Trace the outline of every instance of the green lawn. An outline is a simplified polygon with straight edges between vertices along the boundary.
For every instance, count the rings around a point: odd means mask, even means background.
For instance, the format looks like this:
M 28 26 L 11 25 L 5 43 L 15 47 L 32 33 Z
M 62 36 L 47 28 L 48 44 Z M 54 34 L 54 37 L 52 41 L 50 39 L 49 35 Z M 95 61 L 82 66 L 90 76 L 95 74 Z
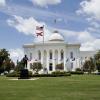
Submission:
M 37 80 L 15 80 L 17 81 L 12 80 L 8 80 L 9 78 L 4 77 L 0 77 L 0 100 L 100 100 L 100 76 L 92 75 L 75 75 L 67 77 L 48 78 L 41 78 Z

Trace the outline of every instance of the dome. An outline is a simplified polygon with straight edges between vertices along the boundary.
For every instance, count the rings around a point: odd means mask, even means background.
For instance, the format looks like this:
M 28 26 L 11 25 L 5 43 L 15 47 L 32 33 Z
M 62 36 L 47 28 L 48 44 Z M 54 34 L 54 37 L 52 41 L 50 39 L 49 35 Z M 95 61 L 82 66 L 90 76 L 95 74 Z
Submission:
M 50 36 L 49 41 L 64 41 L 64 39 L 62 35 L 57 32 L 59 31 L 54 31 L 52 35 Z

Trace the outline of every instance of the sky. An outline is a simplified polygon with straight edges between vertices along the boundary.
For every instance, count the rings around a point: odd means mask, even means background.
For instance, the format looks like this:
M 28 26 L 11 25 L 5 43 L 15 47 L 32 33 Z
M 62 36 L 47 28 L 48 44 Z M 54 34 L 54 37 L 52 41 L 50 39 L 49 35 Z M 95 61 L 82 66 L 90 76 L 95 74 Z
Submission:
M 18 59 L 22 59 L 20 58 L 24 56 L 23 51 L 22 45 L 25 44 L 42 41 L 42 38 L 40 37 L 37 38 L 36 33 L 36 26 L 40 26 L 43 25 L 45 26 L 44 30 L 45 34 L 45 41 L 47 41 L 50 35 L 52 35 L 55 29 L 59 31 L 59 33 L 63 35 L 65 39 L 66 42 L 71 43 L 81 43 L 81 47 L 80 50 L 83 51 L 91 51 L 100 49 L 100 8 L 99 3 L 100 5 L 100 0 L 0 0 L 0 48 L 6 48 L 9 52 L 11 56 L 10 57 L 15 61 Z M 54 21 L 56 18 L 56 23 L 54 23 Z

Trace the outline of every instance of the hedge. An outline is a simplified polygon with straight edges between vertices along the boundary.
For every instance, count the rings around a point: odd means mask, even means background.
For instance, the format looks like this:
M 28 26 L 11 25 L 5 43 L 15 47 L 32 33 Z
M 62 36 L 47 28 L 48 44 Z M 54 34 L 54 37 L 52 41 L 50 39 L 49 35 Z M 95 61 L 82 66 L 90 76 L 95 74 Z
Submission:
M 18 72 L 11 72 L 13 73 L 9 73 L 5 76 L 8 77 L 19 77 L 20 75 L 20 73 Z
M 81 75 L 85 73 L 82 71 L 73 71 L 69 72 L 72 74 Z
M 20 72 L 16 72 L 16 71 L 12 73 L 9 73 L 5 76 L 8 77 L 20 77 Z M 32 73 L 33 72 L 29 71 L 29 77 L 32 77 Z
M 29 77 L 56 77 L 67 76 L 71 76 L 71 74 L 66 72 L 54 72 L 51 74 L 33 74 L 32 76 L 32 72 L 29 72 Z M 20 73 L 18 72 L 12 72 L 14 73 L 9 73 L 5 76 L 10 77 L 19 77 L 20 75 Z
M 61 74 L 69 74 L 69 72 L 61 71 L 55 71 L 51 73 L 54 74 L 58 74 L 56 75 Z
M 34 74 L 33 77 L 58 77 L 67 76 L 71 76 L 71 74 L 69 73 L 65 74 Z

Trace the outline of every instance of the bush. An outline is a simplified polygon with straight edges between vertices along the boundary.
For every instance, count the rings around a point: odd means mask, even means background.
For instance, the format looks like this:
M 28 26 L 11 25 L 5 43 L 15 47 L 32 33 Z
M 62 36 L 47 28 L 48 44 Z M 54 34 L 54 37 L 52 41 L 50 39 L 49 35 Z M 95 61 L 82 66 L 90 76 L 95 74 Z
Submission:
M 15 71 L 11 73 L 9 73 L 5 76 L 7 77 L 20 77 L 20 72 Z M 30 70 L 28 73 L 30 78 L 31 76 L 32 78 L 32 72 Z
M 54 74 L 65 74 L 69 72 L 61 71 L 55 71 L 51 73 Z
M 66 76 L 70 76 L 72 74 L 68 73 L 66 74 L 34 74 L 33 77 L 57 77 Z
M 71 73 L 63 71 L 55 71 L 51 73 L 53 74 L 51 75 L 62 76 L 71 76 Z
M 76 72 L 79 71 L 83 71 L 79 68 L 76 68 Z
M 31 69 L 32 69 L 37 73 L 42 69 L 42 65 L 41 62 L 34 62 L 31 67 Z
M 63 72 L 57 71 L 51 73 L 53 74 L 33 74 L 33 76 L 31 71 L 29 71 L 29 77 L 56 77 L 67 76 L 71 76 L 71 74 L 67 72 Z M 5 76 L 10 77 L 19 77 L 20 76 L 20 72 L 12 72 L 14 73 L 9 73 Z
M 69 72 L 72 74 L 81 75 L 85 73 L 82 71 L 73 71 Z
M 32 78 L 32 71 L 30 71 L 28 73 L 30 78 L 31 76 Z
M 20 75 L 20 73 L 15 71 L 11 73 L 9 73 L 5 76 L 7 77 L 19 77 Z

